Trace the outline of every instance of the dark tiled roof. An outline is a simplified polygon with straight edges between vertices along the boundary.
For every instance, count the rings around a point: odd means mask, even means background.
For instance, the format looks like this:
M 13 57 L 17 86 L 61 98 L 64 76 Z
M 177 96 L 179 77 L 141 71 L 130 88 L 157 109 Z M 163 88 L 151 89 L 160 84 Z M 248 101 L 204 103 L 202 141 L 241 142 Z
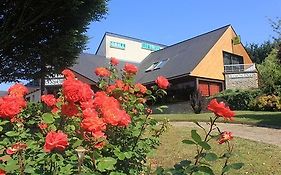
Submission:
M 228 25 L 209 32 L 195 37 L 181 42 L 167 47 L 161 50 L 153 52 L 142 61 L 139 67 L 139 72 L 137 76 L 137 82 L 148 83 L 153 81 L 158 77 L 156 76 L 162 75 L 168 78 L 189 74 L 199 63 L 214 45 L 227 29 L 231 25 Z M 148 72 L 145 72 L 146 69 L 154 63 L 166 59 L 170 60 L 160 69 Z
M 2 97 L 8 94 L 8 92 L 6 91 L 0 91 L 0 97 Z
M 95 82 L 99 81 L 98 80 L 98 76 L 95 75 L 94 70 L 98 67 L 108 67 L 110 59 L 103 56 L 96 55 L 94 54 L 82 53 L 78 58 L 76 62 L 77 62 L 74 66 L 70 68 L 70 69 L 79 74 Z M 116 67 L 122 69 L 126 62 L 122 61 L 120 61 L 119 65 Z M 138 65 L 135 63 L 130 63 L 136 65 Z

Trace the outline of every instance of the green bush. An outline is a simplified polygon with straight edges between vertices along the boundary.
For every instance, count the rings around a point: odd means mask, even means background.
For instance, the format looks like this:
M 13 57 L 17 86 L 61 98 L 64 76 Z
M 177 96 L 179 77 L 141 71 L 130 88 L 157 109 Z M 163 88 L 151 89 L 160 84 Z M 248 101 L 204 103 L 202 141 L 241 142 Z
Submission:
M 213 97 L 220 99 L 226 102 L 232 110 L 250 110 L 250 105 L 256 98 L 258 96 L 261 94 L 261 91 L 257 89 L 251 89 L 247 90 L 237 89 L 231 90 L 233 89 L 228 89 L 224 91 L 221 91 L 223 92 L 217 94 L 214 96 Z
M 254 110 L 263 111 L 281 111 L 281 98 L 279 96 L 273 95 L 262 95 L 253 100 L 252 103 L 250 105 L 250 109 Z

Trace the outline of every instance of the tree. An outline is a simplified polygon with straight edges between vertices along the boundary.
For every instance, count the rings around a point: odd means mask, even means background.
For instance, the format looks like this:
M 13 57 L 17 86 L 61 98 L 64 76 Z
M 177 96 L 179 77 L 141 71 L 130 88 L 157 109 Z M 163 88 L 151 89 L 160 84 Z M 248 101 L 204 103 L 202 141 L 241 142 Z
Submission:
M 56 73 L 66 67 L 73 65 L 78 55 L 85 47 L 87 39 L 86 33 L 87 27 L 91 21 L 98 21 L 103 18 L 107 11 L 107 0 L 24 0 L 2 0 L 0 7 L 0 56 L 1 60 L 0 65 L 0 82 L 5 82 L 14 81 L 18 79 L 34 79 L 42 77 L 46 75 Z
M 259 45 L 260 44 L 253 43 L 247 44 L 245 47 L 247 51 L 253 62 L 259 64 L 263 62 L 263 61 L 270 53 L 275 46 L 275 43 L 270 41 L 265 41 L 265 42 Z
M 277 56 L 277 50 L 275 49 L 273 49 L 266 59 L 265 58 L 264 62 L 259 65 L 257 65 L 258 70 L 260 74 L 261 81 L 263 89 L 265 92 L 266 93 L 273 94 L 277 94 L 281 95 L 281 64 L 278 63 Z

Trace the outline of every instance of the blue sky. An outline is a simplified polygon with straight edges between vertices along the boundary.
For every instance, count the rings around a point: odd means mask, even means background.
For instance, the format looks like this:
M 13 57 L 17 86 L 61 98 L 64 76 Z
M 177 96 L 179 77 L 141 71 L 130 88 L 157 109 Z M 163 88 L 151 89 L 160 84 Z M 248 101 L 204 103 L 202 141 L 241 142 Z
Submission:
M 231 24 L 240 36 L 243 43 L 261 43 L 275 35 L 270 25 L 269 19 L 273 20 L 277 17 L 281 17 L 281 0 L 238 0 L 234 1 L 220 0 L 175 0 L 171 1 L 165 0 L 111 0 L 109 3 L 109 10 L 106 18 L 98 22 L 94 22 L 90 24 L 89 29 L 87 33 L 89 37 L 88 48 L 85 52 L 94 54 L 105 32 L 111 32 L 129 36 L 168 45 L 176 43 L 189 38 L 229 24 Z M 9 85 L 0 85 L 0 90 L 6 90 Z

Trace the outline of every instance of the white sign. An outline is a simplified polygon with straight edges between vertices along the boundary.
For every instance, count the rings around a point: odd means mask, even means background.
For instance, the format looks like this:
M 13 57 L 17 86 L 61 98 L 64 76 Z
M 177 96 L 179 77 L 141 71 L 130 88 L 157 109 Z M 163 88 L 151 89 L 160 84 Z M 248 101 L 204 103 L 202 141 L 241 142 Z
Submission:
M 227 76 L 230 78 L 234 78 L 232 79 L 237 78 L 249 78 L 254 77 L 254 74 L 252 73 L 245 73 L 243 74 L 231 74 Z
M 65 79 L 63 79 L 53 78 L 55 79 L 51 79 L 45 80 L 45 85 L 49 85 L 47 86 L 52 85 L 62 85 L 62 84 L 64 80 Z

